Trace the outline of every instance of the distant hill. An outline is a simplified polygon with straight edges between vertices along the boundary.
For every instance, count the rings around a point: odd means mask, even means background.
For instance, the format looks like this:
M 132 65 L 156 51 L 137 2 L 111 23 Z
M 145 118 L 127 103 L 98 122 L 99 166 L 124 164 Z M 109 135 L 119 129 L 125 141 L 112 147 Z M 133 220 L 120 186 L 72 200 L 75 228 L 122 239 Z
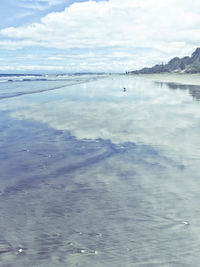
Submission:
M 128 74 L 150 74 L 154 73 L 171 72 L 191 73 L 200 73 L 200 48 L 198 48 L 193 52 L 191 57 L 187 56 L 186 56 L 182 58 L 176 57 L 172 59 L 166 64 L 158 64 L 152 67 L 148 68 L 144 68 L 139 70 L 128 72 Z

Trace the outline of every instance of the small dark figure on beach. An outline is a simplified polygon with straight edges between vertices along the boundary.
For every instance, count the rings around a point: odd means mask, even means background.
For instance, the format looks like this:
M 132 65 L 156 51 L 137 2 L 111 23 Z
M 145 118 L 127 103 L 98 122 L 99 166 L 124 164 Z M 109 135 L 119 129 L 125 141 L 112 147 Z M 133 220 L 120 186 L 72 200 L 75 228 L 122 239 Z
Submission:
M 126 88 L 123 88 L 123 91 L 126 92 Z

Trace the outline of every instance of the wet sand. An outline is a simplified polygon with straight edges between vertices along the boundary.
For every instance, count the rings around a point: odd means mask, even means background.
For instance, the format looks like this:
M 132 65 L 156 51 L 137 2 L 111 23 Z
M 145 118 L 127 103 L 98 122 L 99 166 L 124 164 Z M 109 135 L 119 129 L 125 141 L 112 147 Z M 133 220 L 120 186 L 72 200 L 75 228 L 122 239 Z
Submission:
M 142 77 L 153 81 L 164 82 L 177 83 L 181 84 L 196 85 L 200 85 L 200 74 L 190 74 L 172 73 L 166 73 L 162 74 L 144 74 L 136 75 L 136 77 Z
M 200 261 L 200 232 L 199 196 L 200 182 L 199 178 L 200 148 L 199 136 L 200 128 L 200 96 L 197 91 L 200 86 L 171 83 L 156 82 L 137 76 L 119 75 L 84 83 L 79 83 L 69 86 L 63 87 L 63 82 L 48 81 L 1 83 L 0 92 L 8 97 L 0 99 L 0 214 L 0 266 L 75 267 L 90 267 L 175 266 L 198 266 Z M 25 94 L 16 95 L 20 92 Z

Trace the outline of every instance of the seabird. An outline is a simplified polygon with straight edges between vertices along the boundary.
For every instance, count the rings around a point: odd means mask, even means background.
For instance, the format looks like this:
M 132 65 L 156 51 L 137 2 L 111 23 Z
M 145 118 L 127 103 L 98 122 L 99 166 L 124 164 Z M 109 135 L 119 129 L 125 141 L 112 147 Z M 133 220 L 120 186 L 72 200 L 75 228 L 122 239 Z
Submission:
M 186 225 L 189 225 L 190 223 L 186 221 L 181 222 Z

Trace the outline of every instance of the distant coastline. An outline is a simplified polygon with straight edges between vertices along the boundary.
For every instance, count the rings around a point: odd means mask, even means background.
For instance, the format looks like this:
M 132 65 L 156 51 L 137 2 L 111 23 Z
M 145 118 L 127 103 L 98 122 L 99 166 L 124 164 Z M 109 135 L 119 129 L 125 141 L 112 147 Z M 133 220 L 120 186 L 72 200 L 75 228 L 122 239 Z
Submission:
M 182 58 L 176 57 L 172 59 L 166 64 L 159 64 L 155 65 L 152 67 L 148 68 L 146 67 L 139 70 L 129 71 L 131 72 L 126 72 L 126 74 L 146 74 L 165 73 L 192 73 L 192 74 L 196 73 L 200 73 L 200 48 L 198 48 L 192 53 L 191 57 L 187 56 L 186 56 Z

